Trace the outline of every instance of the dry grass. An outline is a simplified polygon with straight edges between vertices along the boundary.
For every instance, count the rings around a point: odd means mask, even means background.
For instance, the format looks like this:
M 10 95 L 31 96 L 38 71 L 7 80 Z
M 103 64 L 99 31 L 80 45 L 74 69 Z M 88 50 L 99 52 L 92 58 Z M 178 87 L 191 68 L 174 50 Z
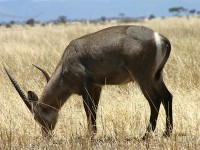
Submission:
M 65 48 L 71 40 L 81 36 L 112 25 L 116 25 L 118 23 L 112 23 L 101 25 L 87 25 L 77 24 L 39 27 L 41 26 L 31 27 L 16 26 L 9 29 L 2 27 L 0 29 L 0 97 L 1 104 L 0 115 L 0 149 L 200 149 L 200 56 L 200 18 L 192 18 L 188 20 L 184 18 L 170 18 L 168 19 L 157 19 L 143 22 L 138 24 L 150 27 L 168 37 L 172 44 L 172 52 L 164 71 L 164 78 L 168 87 L 173 94 L 174 132 L 171 138 L 166 139 L 161 136 L 165 126 L 165 114 L 162 106 L 158 120 L 158 125 L 153 138 L 147 141 L 140 140 L 148 123 L 149 115 L 149 106 L 139 89 L 134 83 L 122 86 L 106 86 L 103 91 L 98 112 L 98 117 L 97 124 L 99 129 L 95 140 L 91 141 L 85 135 L 87 129 L 86 118 L 83 108 L 81 97 L 74 95 L 65 104 L 61 111 L 57 126 L 54 131 L 55 135 L 50 141 L 41 137 L 39 126 L 34 121 L 31 115 L 12 86 L 3 69 L 3 64 L 7 67 L 25 91 L 32 90 L 40 95 L 45 84 L 45 78 L 30 64 L 34 63 L 46 69 L 49 73 L 53 72 Z

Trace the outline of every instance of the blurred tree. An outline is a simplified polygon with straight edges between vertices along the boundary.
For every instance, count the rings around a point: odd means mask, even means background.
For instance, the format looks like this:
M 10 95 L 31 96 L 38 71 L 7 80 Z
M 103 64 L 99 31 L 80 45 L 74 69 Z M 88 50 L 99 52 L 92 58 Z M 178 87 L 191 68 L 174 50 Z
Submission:
M 7 27 L 5 28 L 11 28 L 13 26 L 9 23 L 8 22 L 5 26 Z
M 125 14 L 123 13 L 119 13 L 119 16 L 121 19 L 124 18 Z
M 197 11 L 197 15 L 200 16 L 200 11 Z
M 36 22 L 32 17 L 30 20 L 29 18 L 26 22 L 27 25 L 34 26 Z
M 189 14 L 193 15 L 197 12 L 195 11 L 197 10 L 193 9 L 189 11 Z
M 15 21 L 11 20 L 10 23 L 12 25 L 16 24 L 15 23 Z
M 104 16 L 102 16 L 100 19 L 101 22 L 104 22 L 108 19 Z
M 59 16 L 57 20 L 58 23 L 66 23 L 67 21 L 67 17 L 65 16 Z
M 182 7 L 171 7 L 173 8 L 169 8 L 169 12 L 175 14 L 175 16 L 180 16 L 181 13 L 186 13 L 188 10 L 186 8 Z
M 155 15 L 151 14 L 149 17 L 149 20 L 156 18 Z

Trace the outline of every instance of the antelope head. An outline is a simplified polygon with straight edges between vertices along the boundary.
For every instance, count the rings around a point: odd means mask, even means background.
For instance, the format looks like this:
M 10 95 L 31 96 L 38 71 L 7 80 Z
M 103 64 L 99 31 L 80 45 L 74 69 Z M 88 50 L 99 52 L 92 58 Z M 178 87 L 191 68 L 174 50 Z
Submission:
M 38 96 L 32 91 L 28 91 L 27 96 L 25 94 L 22 90 L 17 82 L 12 76 L 8 70 L 4 67 L 5 70 L 11 82 L 20 96 L 23 101 L 29 110 L 33 115 L 35 120 L 40 124 L 42 128 L 42 132 L 43 136 L 49 135 L 50 131 L 52 131 L 54 128 L 57 121 L 58 114 L 56 108 L 53 108 L 53 107 L 40 102 Z M 35 65 L 32 66 L 34 66 L 42 72 L 46 79 L 47 82 L 47 84 L 50 79 L 50 77 L 46 71 L 45 71 L 41 68 Z M 52 122 L 53 119 L 56 122 Z

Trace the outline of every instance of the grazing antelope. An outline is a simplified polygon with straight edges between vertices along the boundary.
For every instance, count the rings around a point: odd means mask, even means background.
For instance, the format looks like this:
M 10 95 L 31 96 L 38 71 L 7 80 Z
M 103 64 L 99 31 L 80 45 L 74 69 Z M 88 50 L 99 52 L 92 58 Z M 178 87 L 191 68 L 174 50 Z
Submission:
M 171 134 L 173 126 L 172 107 L 172 96 L 163 82 L 162 73 L 163 68 L 170 54 L 171 48 L 169 40 L 162 35 L 146 27 L 140 26 L 114 26 L 79 38 L 72 41 L 70 43 L 65 50 L 62 57 L 53 74 L 51 77 L 42 69 L 36 66 L 45 76 L 48 82 L 39 100 L 37 96 L 34 92 L 28 90 L 28 97 L 24 94 L 14 79 L 5 67 L 5 69 L 11 81 L 24 102 L 28 108 L 34 115 L 35 120 L 41 125 L 43 135 L 48 135 L 55 127 L 58 116 L 58 112 L 71 94 L 77 94 L 82 95 L 84 107 L 87 116 L 88 130 L 92 133 L 97 133 L 96 120 L 96 115 L 102 87 L 105 83 L 109 85 L 115 85 L 124 84 L 133 81 L 137 82 L 146 98 L 149 103 L 151 112 L 149 124 L 145 136 L 150 132 L 155 130 L 161 101 L 164 106 L 166 114 L 166 130 L 164 133 L 167 137 Z

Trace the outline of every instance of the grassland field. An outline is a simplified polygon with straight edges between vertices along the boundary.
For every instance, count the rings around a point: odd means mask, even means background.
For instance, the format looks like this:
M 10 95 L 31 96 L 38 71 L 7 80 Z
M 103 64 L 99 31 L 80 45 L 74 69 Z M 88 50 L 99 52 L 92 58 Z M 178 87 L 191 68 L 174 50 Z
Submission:
M 0 149 L 107 149 L 167 149 L 165 150 L 174 149 L 183 149 L 200 150 L 200 18 L 193 17 L 191 18 L 171 18 L 147 20 L 137 23 L 130 23 L 128 24 L 143 25 L 149 27 L 156 31 L 161 33 L 167 37 L 171 41 L 172 47 L 171 54 L 163 72 L 165 82 L 168 88 L 173 95 L 174 132 L 170 138 L 163 138 L 162 134 L 165 129 L 165 113 L 163 107 L 161 107 L 156 130 L 152 138 L 146 141 L 142 141 L 141 138 L 145 132 L 149 119 L 150 111 L 148 103 L 135 83 L 119 86 L 104 86 L 98 110 L 97 121 L 98 133 L 93 141 L 86 137 L 87 128 L 86 117 L 83 106 L 81 97 L 76 95 L 71 96 L 60 111 L 58 122 L 54 131 L 54 135 L 52 139 L 46 139 L 41 137 L 40 128 L 28 110 L 11 84 L 2 66 L 7 67 L 25 92 L 29 90 L 35 91 L 40 96 L 46 83 L 41 73 L 31 65 L 34 64 L 40 66 L 52 74 L 64 51 L 70 41 L 83 35 L 97 31 L 110 26 L 119 25 L 120 23 L 114 22 L 99 24 L 92 24 L 70 23 L 63 25 L 51 25 L 43 26 L 37 25 L 33 27 L 27 26 L 15 25 L 10 28 L 0 26 L 0 120 Z

